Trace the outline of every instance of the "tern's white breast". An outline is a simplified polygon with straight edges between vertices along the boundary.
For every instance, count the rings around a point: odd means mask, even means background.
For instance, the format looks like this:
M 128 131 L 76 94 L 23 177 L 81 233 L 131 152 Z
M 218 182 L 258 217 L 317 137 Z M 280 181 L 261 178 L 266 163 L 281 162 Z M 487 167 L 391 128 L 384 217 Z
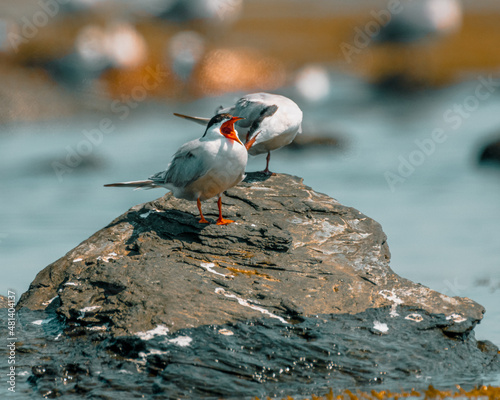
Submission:
M 203 155 L 207 166 L 207 172 L 197 180 L 193 182 L 184 189 L 181 197 L 193 200 L 199 197 L 201 201 L 215 196 L 236 185 L 244 178 L 248 155 L 244 146 L 237 142 L 221 137 L 220 139 L 212 140 L 205 142 L 206 150 Z
M 255 155 L 269 152 L 290 144 L 301 130 L 302 112 L 296 104 L 287 98 L 288 102 L 282 101 L 278 109 L 275 114 L 263 120 L 259 128 L 260 132 L 254 144 L 249 151 L 250 155 Z

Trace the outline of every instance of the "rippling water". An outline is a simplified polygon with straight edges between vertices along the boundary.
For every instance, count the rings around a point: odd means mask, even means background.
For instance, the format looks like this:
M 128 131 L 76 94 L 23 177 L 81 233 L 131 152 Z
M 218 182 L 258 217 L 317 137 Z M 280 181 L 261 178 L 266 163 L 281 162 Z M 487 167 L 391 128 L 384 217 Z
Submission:
M 500 220 L 500 170 L 491 168 L 479 168 L 475 162 L 479 146 L 489 134 L 500 130 L 499 95 L 495 94 L 481 104 L 456 130 L 442 115 L 455 104 L 461 104 L 476 90 L 476 80 L 440 91 L 407 98 L 379 96 L 359 82 L 339 78 L 334 84 L 337 89 L 325 103 L 308 105 L 290 91 L 304 109 L 304 133 L 338 135 L 346 145 L 340 150 L 326 148 L 301 151 L 283 150 L 274 154 L 271 161 L 272 170 L 303 176 L 308 185 L 360 210 L 381 223 L 388 236 L 392 257 L 391 267 L 399 274 L 447 294 L 470 297 L 485 306 L 487 310 L 484 320 L 476 329 L 476 337 L 500 344 L 500 238 L 498 231 Z M 20 294 L 25 291 L 36 273 L 133 205 L 161 196 L 161 191 L 133 191 L 103 188 L 103 183 L 142 178 L 165 167 L 174 151 L 184 142 L 201 135 L 200 127 L 172 117 L 172 112 L 208 115 L 219 104 L 227 104 L 234 96 L 218 99 L 206 99 L 190 104 L 165 104 L 134 109 L 123 121 L 118 114 L 82 116 L 63 121 L 3 127 L 0 139 L 0 176 L 2 180 L 1 203 L 0 250 L 2 254 L 0 293 L 5 294 L 9 288 Z M 429 139 L 434 128 L 442 128 L 447 137 L 411 174 L 391 190 L 384 175 L 388 171 L 396 173 L 401 161 L 418 149 L 415 140 Z M 54 160 L 63 162 L 72 150 L 85 150 L 83 130 L 93 130 L 108 116 L 114 131 L 104 135 L 101 143 L 94 146 L 78 168 L 70 169 L 58 178 L 51 165 Z M 248 170 L 263 169 L 264 157 L 250 159 Z

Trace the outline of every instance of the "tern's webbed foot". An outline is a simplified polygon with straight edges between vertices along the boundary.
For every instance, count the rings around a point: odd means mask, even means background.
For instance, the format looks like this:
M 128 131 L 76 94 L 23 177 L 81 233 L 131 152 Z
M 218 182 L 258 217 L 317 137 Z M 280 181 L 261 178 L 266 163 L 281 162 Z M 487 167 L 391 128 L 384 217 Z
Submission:
M 218 225 L 225 225 L 230 224 L 235 222 L 235 221 L 227 219 L 219 218 L 216 223 Z
M 210 222 L 204 218 L 201 218 L 198 222 L 198 223 L 203 224 L 210 224 Z
M 265 169 L 267 170 L 260 171 L 258 172 L 267 176 L 275 176 L 276 174 L 276 173 L 269 171 L 271 170 Z

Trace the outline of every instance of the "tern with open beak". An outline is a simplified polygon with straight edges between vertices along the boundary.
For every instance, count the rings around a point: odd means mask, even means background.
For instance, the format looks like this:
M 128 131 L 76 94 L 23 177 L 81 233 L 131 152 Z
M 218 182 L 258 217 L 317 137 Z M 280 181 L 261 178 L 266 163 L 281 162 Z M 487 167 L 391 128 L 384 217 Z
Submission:
M 109 187 L 132 187 L 146 189 L 161 187 L 171 190 L 173 195 L 178 198 L 196 202 L 200 213 L 200 223 L 210 223 L 204 218 L 201 207 L 201 201 L 218 196 L 219 217 L 216 225 L 225 225 L 235 221 L 222 218 L 221 201 L 221 194 L 226 190 L 236 185 L 244 179 L 248 155 L 247 150 L 254 142 L 249 142 L 245 145 L 239 140 L 233 124 L 243 118 L 233 116 L 227 113 L 223 113 L 215 116 L 210 120 L 204 134 L 201 138 L 185 143 L 174 155 L 172 160 L 165 171 L 159 172 L 151 176 L 148 180 L 125 182 L 103 185 Z
M 245 118 L 237 123 L 238 127 L 247 129 L 246 137 L 246 141 L 254 139 L 255 143 L 249 148 L 248 153 L 253 156 L 261 154 L 267 153 L 266 163 L 266 167 L 263 173 L 270 175 L 273 174 L 269 169 L 271 151 L 276 150 L 291 143 L 302 130 L 301 126 L 303 114 L 301 110 L 295 102 L 288 98 L 280 95 L 265 93 L 255 93 L 246 95 L 238 100 L 235 105 L 227 108 L 220 109 L 218 112 L 238 115 Z M 205 125 L 211 120 L 207 118 L 193 117 L 175 113 L 174 115 Z

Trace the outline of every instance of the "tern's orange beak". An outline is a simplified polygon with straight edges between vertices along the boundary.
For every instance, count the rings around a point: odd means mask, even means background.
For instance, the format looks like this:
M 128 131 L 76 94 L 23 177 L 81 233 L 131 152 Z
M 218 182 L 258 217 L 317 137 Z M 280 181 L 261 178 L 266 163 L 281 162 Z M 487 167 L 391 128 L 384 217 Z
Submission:
M 237 117 L 232 117 L 230 120 L 223 123 L 220 130 L 223 135 L 227 138 L 238 142 L 243 145 L 234 129 L 234 124 L 236 121 L 244 119 L 245 118 Z

